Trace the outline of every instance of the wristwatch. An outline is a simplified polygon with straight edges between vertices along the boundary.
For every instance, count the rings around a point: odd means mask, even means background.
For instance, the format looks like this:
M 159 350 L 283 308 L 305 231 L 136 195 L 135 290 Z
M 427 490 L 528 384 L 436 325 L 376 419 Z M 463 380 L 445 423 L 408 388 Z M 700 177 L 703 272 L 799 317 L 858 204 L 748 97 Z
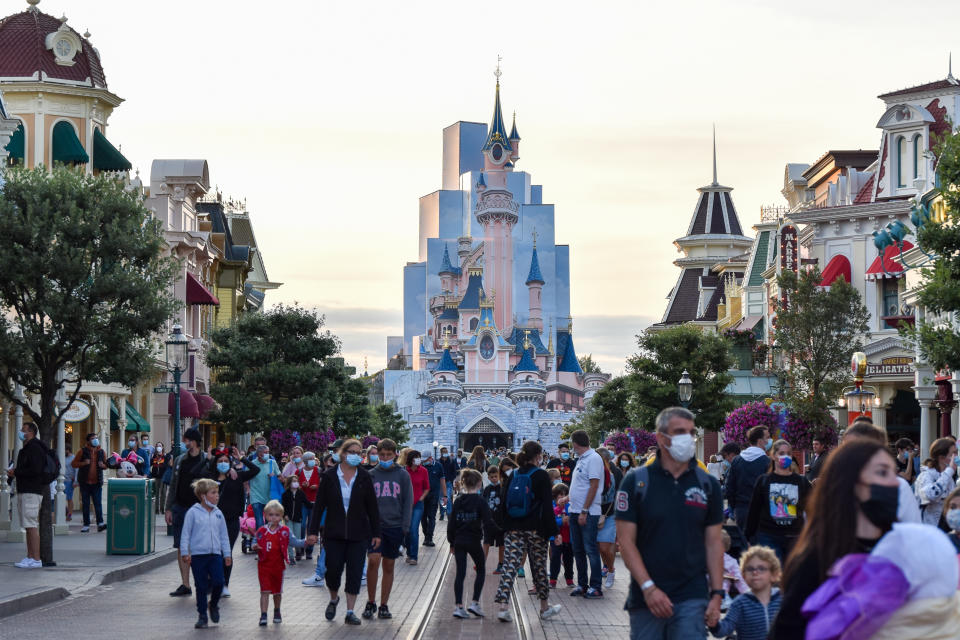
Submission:
M 652 579 L 648 579 L 648 580 L 641 584 L 640 587 L 642 592 L 645 592 L 655 586 L 655 584 Z
M 726 595 L 726 592 L 722 589 L 713 589 L 715 590 L 711 590 L 709 594 L 710 598 L 715 597 L 713 596 L 718 596 L 722 598 Z

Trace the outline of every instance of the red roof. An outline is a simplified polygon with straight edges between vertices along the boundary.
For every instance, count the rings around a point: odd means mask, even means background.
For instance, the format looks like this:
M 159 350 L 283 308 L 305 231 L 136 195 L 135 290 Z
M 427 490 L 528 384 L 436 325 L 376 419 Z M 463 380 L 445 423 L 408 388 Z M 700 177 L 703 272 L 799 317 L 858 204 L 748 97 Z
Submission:
M 895 245 L 890 245 L 885 250 L 882 262 L 880 256 L 877 256 L 866 272 L 866 279 L 876 279 L 888 277 L 885 273 L 890 274 L 889 277 L 898 277 L 904 270 L 903 266 L 893 259 L 900 256 L 900 249 Z M 907 251 L 913 248 L 913 244 L 905 240 L 903 243 L 903 252 Z
M 854 200 L 854 204 L 863 204 L 871 202 L 873 188 L 875 181 L 875 174 L 870 176 L 870 177 L 858 193 Z
M 822 273 L 822 279 L 819 286 L 828 287 L 832 285 L 838 278 L 842 278 L 848 283 L 852 282 L 851 271 L 851 266 L 847 257 L 843 255 L 835 255 L 826 266 Z
M 957 88 L 959 85 L 956 80 L 946 79 L 940 80 L 883 94 L 877 97 L 880 99 L 929 91 L 950 88 Z
M 50 79 L 90 83 L 96 87 L 107 89 L 104 72 L 100 62 L 99 55 L 90 42 L 72 30 L 80 38 L 82 45 L 74 58 L 74 66 L 58 65 L 52 51 L 46 48 L 45 39 L 47 35 L 58 30 L 62 24 L 59 19 L 36 10 L 29 10 L 0 19 L 0 78 L 32 78 L 36 72 L 41 71 Z

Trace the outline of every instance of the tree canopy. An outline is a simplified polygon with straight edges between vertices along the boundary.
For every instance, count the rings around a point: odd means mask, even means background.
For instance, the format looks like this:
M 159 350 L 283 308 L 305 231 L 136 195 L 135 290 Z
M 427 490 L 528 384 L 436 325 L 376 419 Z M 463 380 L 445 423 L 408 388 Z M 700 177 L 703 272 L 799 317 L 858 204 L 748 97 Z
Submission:
M 592 357 L 592 353 L 584 356 L 579 357 L 578 360 L 583 373 L 602 373 L 599 364 L 596 363 Z
M 401 445 L 408 440 L 409 436 L 410 430 L 402 415 L 396 412 L 393 403 L 386 403 L 376 406 L 373 411 L 374 425 L 370 433 L 381 439 L 389 438 Z

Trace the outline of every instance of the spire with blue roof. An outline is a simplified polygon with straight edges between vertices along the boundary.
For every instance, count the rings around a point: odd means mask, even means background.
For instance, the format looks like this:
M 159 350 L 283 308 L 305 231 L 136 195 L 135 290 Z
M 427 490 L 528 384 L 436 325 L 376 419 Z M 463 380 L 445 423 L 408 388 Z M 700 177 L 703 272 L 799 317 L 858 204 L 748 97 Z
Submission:
M 565 330 L 557 330 L 557 336 L 558 340 L 557 357 L 558 362 L 557 369 L 558 372 L 569 372 L 582 374 L 583 372 L 575 352 L 572 333 L 572 320 L 569 327 Z
M 437 372 L 449 372 L 458 373 L 458 368 L 452 357 L 449 346 L 444 349 L 440 362 L 434 371 Z
M 529 331 L 526 331 L 523 346 L 523 354 L 520 360 L 514 368 L 513 372 L 521 372 L 534 371 L 539 372 L 539 369 L 534 359 L 535 348 L 529 339 Z
M 491 149 L 495 143 L 499 143 L 507 150 L 512 150 L 503 119 L 500 97 L 500 86 L 499 81 L 500 71 L 498 65 L 496 75 L 497 77 L 494 110 L 489 131 L 488 136 L 482 150 L 487 151 Z
M 521 139 L 517 131 L 516 122 L 516 111 L 513 114 L 513 119 L 511 131 L 509 137 L 510 142 L 517 141 Z
M 451 262 L 447 245 L 445 243 L 444 248 L 444 252 L 440 269 L 438 273 L 440 275 L 445 274 L 459 275 L 460 271 L 459 267 L 454 267 Z
M 546 284 L 541 273 L 538 260 L 538 255 L 536 245 L 534 244 L 530 268 L 528 276 L 525 284 L 529 286 L 530 285 L 536 283 L 541 285 Z

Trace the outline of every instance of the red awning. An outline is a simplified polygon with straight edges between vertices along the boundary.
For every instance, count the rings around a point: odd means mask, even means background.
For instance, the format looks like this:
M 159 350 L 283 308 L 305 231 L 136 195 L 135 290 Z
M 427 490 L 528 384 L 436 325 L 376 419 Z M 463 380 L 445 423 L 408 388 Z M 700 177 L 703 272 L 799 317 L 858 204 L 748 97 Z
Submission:
M 847 257 L 843 255 L 835 255 L 826 266 L 822 273 L 822 279 L 819 286 L 824 287 L 830 287 L 838 278 L 842 278 L 848 283 L 852 282 L 851 271 L 851 266 Z
M 180 399 L 180 418 L 200 418 L 200 413 L 197 400 L 193 392 L 181 388 Z M 168 394 L 168 414 L 174 415 L 175 408 L 174 406 L 175 402 L 174 393 Z
M 186 294 L 186 303 L 190 305 L 220 305 L 219 300 L 200 282 L 198 278 L 191 273 L 187 271 Z
M 895 245 L 890 245 L 885 249 L 882 261 L 880 256 L 877 256 L 866 272 L 865 276 L 867 280 L 881 279 L 887 277 L 899 277 L 904 270 L 902 265 L 893 259 L 900 256 L 900 249 Z M 903 241 L 903 251 L 905 252 L 913 248 L 913 244 L 908 241 Z M 890 276 L 884 275 L 884 269 Z
M 209 415 L 210 411 L 217 407 L 217 404 L 213 398 L 206 394 L 194 393 L 198 405 L 200 417 L 205 418 Z

